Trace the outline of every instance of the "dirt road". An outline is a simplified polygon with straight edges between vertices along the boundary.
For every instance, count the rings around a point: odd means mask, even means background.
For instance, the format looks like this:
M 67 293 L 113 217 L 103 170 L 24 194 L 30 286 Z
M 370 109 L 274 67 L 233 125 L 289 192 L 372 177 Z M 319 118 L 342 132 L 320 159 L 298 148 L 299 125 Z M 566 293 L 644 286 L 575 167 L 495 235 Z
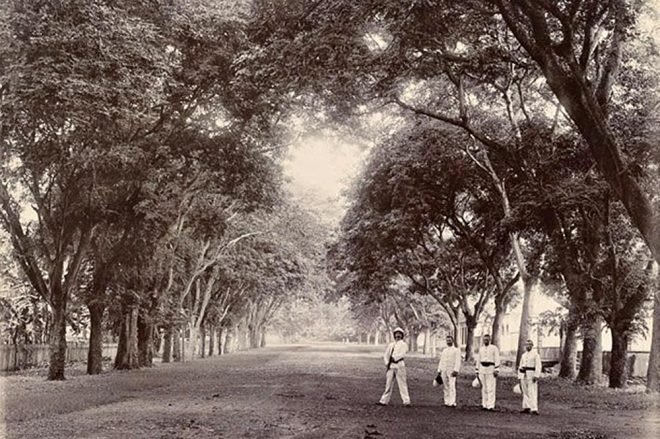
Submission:
M 385 384 L 380 348 L 336 345 L 310 345 L 290 347 L 275 347 L 184 363 L 162 364 L 150 369 L 126 372 L 110 372 L 97 376 L 74 375 L 64 382 L 46 382 L 42 376 L 0 376 L 0 392 L 5 398 L 0 404 L 0 437 L 21 438 L 359 438 L 520 438 L 555 437 L 559 438 L 600 437 L 641 438 L 660 437 L 660 417 L 657 399 L 644 395 L 595 389 L 574 390 L 572 386 L 555 381 L 541 384 L 541 416 L 519 415 L 519 396 L 512 393 L 513 378 L 498 380 L 498 412 L 490 413 L 478 410 L 479 391 L 469 386 L 470 376 L 463 374 L 458 381 L 458 409 L 442 408 L 440 390 L 431 386 L 436 364 L 434 359 L 413 357 L 407 359 L 410 392 L 414 408 L 403 408 L 397 392 L 388 408 L 375 405 Z

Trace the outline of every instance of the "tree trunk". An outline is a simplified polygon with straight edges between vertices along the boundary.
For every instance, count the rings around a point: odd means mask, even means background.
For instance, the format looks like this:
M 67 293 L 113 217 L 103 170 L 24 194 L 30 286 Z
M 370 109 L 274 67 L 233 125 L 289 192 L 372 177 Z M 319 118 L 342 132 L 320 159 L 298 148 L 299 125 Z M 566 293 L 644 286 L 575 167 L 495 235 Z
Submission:
M 602 329 L 601 318 L 595 317 L 583 325 L 583 349 L 577 381 L 584 384 L 599 384 L 602 380 L 603 367 L 602 364 Z
M 501 334 L 502 320 L 505 314 L 505 306 L 496 300 L 495 307 L 495 312 L 492 323 L 491 334 L 491 343 L 499 348 L 502 346 L 501 341 Z
M 624 331 L 620 331 L 614 327 L 611 328 L 612 346 L 610 361 L 609 378 L 609 388 L 622 388 L 626 387 L 628 377 L 627 356 L 629 339 L 628 334 Z
M 138 315 L 137 332 L 138 360 L 139 367 L 153 367 L 154 346 L 153 339 L 154 328 L 153 321 L 146 310 L 140 310 Z
M 189 337 L 187 342 L 183 343 L 184 347 L 184 353 L 183 355 L 184 361 L 189 361 L 198 357 L 199 339 L 198 341 L 199 335 L 198 329 L 195 325 L 189 324 L 188 327 L 188 333 Z
M 40 319 L 36 319 L 33 323 L 34 327 L 34 335 L 35 339 L 34 343 L 39 344 L 43 344 L 45 339 L 44 334 L 45 336 L 45 326 L 44 322 Z M 35 316 L 41 312 L 40 308 L 44 305 L 40 302 L 36 302 L 34 306 L 36 307 L 33 312 Z
M 250 345 L 250 330 L 245 326 L 241 326 L 239 330 L 240 337 L 239 338 L 239 350 L 244 350 L 249 349 Z
M 173 349 L 172 356 L 174 362 L 179 362 L 183 361 L 182 354 L 182 332 L 180 328 L 176 327 L 173 332 Z
M 576 365 L 577 363 L 577 337 L 579 326 L 577 321 L 571 321 L 570 310 L 568 320 L 566 327 L 562 349 L 559 374 L 559 377 L 566 378 L 572 380 L 576 379 L 577 373 Z
M 262 348 L 266 347 L 266 331 L 262 328 L 260 331 L 260 343 L 259 347 Z
M 96 374 L 100 374 L 103 370 L 103 336 L 102 329 L 103 317 L 105 309 L 105 305 L 99 302 L 95 302 L 87 306 L 90 314 L 90 337 L 87 362 L 87 374 L 93 375 Z
M 204 358 L 206 354 L 206 328 L 203 324 L 200 329 L 200 358 Z
M 418 350 L 418 340 L 419 332 L 415 330 L 411 331 L 411 335 L 410 342 L 411 340 L 410 347 L 411 352 L 417 352 Z
M 230 328 L 228 328 L 226 332 L 226 334 L 223 348 L 222 350 L 223 354 L 229 353 L 232 352 L 234 340 L 234 334 L 233 336 L 234 330 Z
M 164 363 L 168 363 L 171 361 L 172 357 L 173 327 L 169 325 L 165 327 L 163 344 L 162 361 Z
M 651 349 L 647 374 L 647 392 L 660 392 L 660 292 L 657 291 L 657 281 L 656 283 L 656 290 L 653 295 L 654 297 L 654 302 L 653 319 L 651 339 Z
M 226 353 L 224 351 L 225 349 L 225 344 L 223 339 L 225 331 L 223 326 L 220 326 L 217 330 L 217 347 L 218 355 L 222 355 Z
M 249 338 L 249 348 L 256 348 L 258 342 L 257 337 L 257 333 L 256 329 L 252 326 L 250 326 L 249 328 L 248 326 Z
M 431 355 L 434 357 L 436 357 L 437 351 L 437 332 L 433 331 L 435 332 L 432 332 L 430 342 L 431 340 Z
M 135 369 L 139 368 L 138 348 L 138 307 L 135 305 L 125 306 L 121 327 L 119 340 L 115 362 L 115 369 Z
M 53 302 L 52 325 L 49 339 L 50 349 L 49 369 L 48 374 L 48 380 L 65 380 L 64 372 L 66 360 L 66 352 L 67 348 L 66 335 L 66 316 L 67 296 L 64 292 L 60 291 L 53 294 Z
M 466 321 L 466 336 L 465 357 L 465 361 L 468 362 L 473 361 L 474 357 L 473 349 L 474 339 L 474 333 L 476 326 L 476 321 Z
M 216 343 L 215 339 L 216 333 L 216 329 L 215 325 L 211 325 L 210 327 L 209 336 L 209 345 L 208 356 L 211 357 L 214 355 L 215 343 Z
M 531 296 L 534 279 L 526 275 L 523 279 L 523 299 L 521 313 L 521 319 L 520 323 L 518 341 L 516 359 L 516 368 L 519 366 L 522 355 L 525 351 L 525 345 L 529 337 L 531 308 Z
M 154 356 L 159 357 L 162 346 L 162 340 L 163 342 L 161 328 L 155 325 L 154 324 L 153 343 L 153 350 Z
M 423 348 L 423 353 L 424 355 L 428 355 L 430 351 L 430 338 L 431 330 L 429 327 L 425 328 L 425 332 Z

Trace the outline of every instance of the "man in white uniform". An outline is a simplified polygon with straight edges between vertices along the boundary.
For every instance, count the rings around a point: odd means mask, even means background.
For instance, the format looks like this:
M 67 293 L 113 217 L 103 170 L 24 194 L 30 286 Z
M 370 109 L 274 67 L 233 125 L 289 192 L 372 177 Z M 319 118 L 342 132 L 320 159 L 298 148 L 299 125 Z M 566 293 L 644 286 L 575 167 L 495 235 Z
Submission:
M 401 397 L 403 401 L 403 405 L 407 407 L 410 406 L 410 401 L 407 384 L 406 371 L 404 360 L 404 356 L 408 351 L 408 345 L 403 341 L 404 333 L 403 329 L 397 327 L 393 332 L 395 341 L 389 344 L 384 354 L 384 362 L 387 368 L 386 377 L 386 384 L 384 392 L 377 405 L 385 405 L 389 404 L 392 394 L 394 378 L 396 379 Z
M 527 340 L 526 345 L 526 352 L 522 355 L 520 363 L 518 376 L 520 381 L 520 385 L 522 393 L 522 413 L 530 413 L 534 415 L 538 415 L 538 379 L 540 378 L 542 370 L 542 363 L 538 351 L 532 349 L 534 345 L 532 340 Z
M 476 358 L 476 372 L 481 384 L 482 402 L 482 407 L 484 410 L 493 411 L 495 407 L 496 395 L 496 379 L 499 373 L 500 362 L 499 349 L 494 345 L 490 344 L 490 335 L 487 334 L 483 336 L 483 343 Z
M 448 407 L 456 407 L 456 378 L 460 370 L 461 362 L 461 350 L 454 345 L 454 341 L 452 335 L 447 335 L 446 339 L 447 347 L 443 349 L 441 353 L 437 372 L 441 374 L 443 385 L 444 401 L 444 405 Z

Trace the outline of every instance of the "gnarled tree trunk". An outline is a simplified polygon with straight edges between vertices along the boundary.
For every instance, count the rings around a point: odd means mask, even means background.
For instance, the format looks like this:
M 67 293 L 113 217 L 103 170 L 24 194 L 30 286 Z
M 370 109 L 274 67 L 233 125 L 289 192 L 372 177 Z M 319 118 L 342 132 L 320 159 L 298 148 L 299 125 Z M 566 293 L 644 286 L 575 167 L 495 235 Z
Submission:
M 577 381 L 584 384 L 599 384 L 602 380 L 603 367 L 602 360 L 602 319 L 598 317 L 593 317 L 589 321 L 584 323 L 582 330 L 583 334 L 583 349 Z
M 628 366 L 627 357 L 629 338 L 627 332 L 617 330 L 619 329 L 611 327 L 612 345 L 609 374 L 609 388 L 623 388 L 627 386 L 628 372 Z
M 103 317 L 105 309 L 105 305 L 99 302 L 95 302 L 87 306 L 90 314 L 90 338 L 87 363 L 87 375 L 100 374 L 103 369 L 103 336 L 102 329 Z
M 50 355 L 48 377 L 49 380 L 65 380 L 64 374 L 66 359 L 67 342 L 66 341 L 66 314 L 67 298 L 65 293 L 61 292 L 53 295 L 53 301 L 52 326 L 49 339 L 50 351 Z
M 139 368 L 138 344 L 138 305 L 129 305 L 124 307 L 123 318 L 121 326 L 116 358 L 115 359 L 115 369 L 135 369 Z
M 577 337 L 579 328 L 579 324 L 575 318 L 571 319 L 571 314 L 569 310 L 569 316 L 566 325 L 562 349 L 559 374 L 559 377 L 565 378 L 573 380 L 577 377 Z
M 153 339 L 154 327 L 153 321 L 147 310 L 142 309 L 139 313 L 138 318 L 138 331 L 137 335 L 138 353 L 138 362 L 140 367 L 153 367 L 154 345 Z

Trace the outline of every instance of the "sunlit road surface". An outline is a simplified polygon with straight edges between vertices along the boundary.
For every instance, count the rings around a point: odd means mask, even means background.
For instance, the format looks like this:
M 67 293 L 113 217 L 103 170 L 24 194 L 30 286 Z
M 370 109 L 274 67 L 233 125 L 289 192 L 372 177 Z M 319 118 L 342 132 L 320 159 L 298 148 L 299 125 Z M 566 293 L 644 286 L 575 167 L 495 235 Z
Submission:
M 406 359 L 413 408 L 402 408 L 397 389 L 390 407 L 375 406 L 384 387 L 383 347 L 330 344 L 312 344 L 274 347 L 183 363 L 159 364 L 152 368 L 125 372 L 111 371 L 98 376 L 76 375 L 63 382 L 48 382 L 41 376 L 9 376 L 0 378 L 3 395 L 1 437 L 16 438 L 392 438 L 496 438 L 575 437 L 577 430 L 603 433 L 611 437 L 639 438 L 660 436 L 657 408 L 616 410 L 600 403 L 597 394 L 585 403 L 577 395 L 567 403 L 559 396 L 544 399 L 543 382 L 541 386 L 541 416 L 520 415 L 520 397 L 510 391 L 513 378 L 498 381 L 498 412 L 492 413 L 479 410 L 479 390 L 468 386 L 472 377 L 466 367 L 458 381 L 458 409 L 442 407 L 441 388 L 431 387 L 437 365 L 436 360 L 419 355 Z

